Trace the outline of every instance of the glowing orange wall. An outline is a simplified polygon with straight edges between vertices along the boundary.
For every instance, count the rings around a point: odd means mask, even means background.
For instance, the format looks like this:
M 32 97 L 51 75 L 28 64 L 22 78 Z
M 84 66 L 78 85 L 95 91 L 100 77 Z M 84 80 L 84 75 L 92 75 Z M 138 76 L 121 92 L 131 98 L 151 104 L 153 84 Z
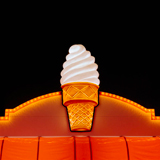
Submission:
M 52 159 L 60 160 L 64 159 L 71 160 L 105 160 L 103 159 L 110 160 L 135 160 L 139 159 L 144 160 L 160 160 L 160 137 L 42 137 L 18 138 L 8 137 L 10 138 L 5 137 L 2 141 L 3 141 L 3 146 L 0 146 L 0 151 L 3 151 L 0 154 L 0 160 L 16 160 L 20 159 L 27 160 L 54 160 Z
M 74 160 L 75 155 L 74 154 L 74 138 L 72 137 L 59 137 L 55 138 L 40 138 L 39 153 L 39 160 L 48 160 L 53 159 L 60 160 L 65 159 L 70 160 Z
M 147 109 L 140 105 L 125 98 L 104 92 L 100 92 L 99 99 L 99 106 L 95 108 L 94 120 L 92 130 L 91 132 L 72 132 L 70 131 L 66 109 L 62 104 L 62 98 L 60 92 L 55 92 L 57 93 L 52 93 L 35 98 L 29 101 L 22 104 L 11 110 L 6 110 L 6 117 L 0 117 L 0 136 L 75 136 L 79 135 L 84 136 L 156 136 L 160 135 L 160 121 L 159 117 L 156 117 L 153 109 Z
M 37 150 L 38 142 L 38 138 L 7 138 L 7 136 L 4 140 L 4 142 L 2 150 L 2 158 L 0 159 L 5 160 L 11 160 L 22 159 L 23 157 L 23 160 L 36 160 L 37 158 Z

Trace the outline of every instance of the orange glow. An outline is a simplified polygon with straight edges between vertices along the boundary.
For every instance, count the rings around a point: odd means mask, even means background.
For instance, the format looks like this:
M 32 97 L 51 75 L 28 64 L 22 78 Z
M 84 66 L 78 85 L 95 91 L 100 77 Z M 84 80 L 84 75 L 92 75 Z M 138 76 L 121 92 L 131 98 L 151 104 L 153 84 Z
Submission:
M 148 109 L 144 107 L 139 104 L 137 104 L 137 103 L 127 99 L 114 94 L 113 95 L 109 93 L 105 92 L 100 92 L 99 94 L 103 96 L 110 97 L 116 99 L 117 99 L 126 103 L 128 103 L 145 112 L 146 113 L 150 113 L 151 115 L 151 120 L 160 120 L 160 116 L 155 116 L 155 109 Z M 41 100 L 42 98 L 41 98 L 42 96 L 38 97 L 37 97 L 26 102 L 12 109 L 5 109 L 5 115 L 4 117 L 0 117 L 0 121 L 6 121 L 10 119 L 9 116 L 10 118 L 10 113 L 14 113 L 23 108 L 27 106 L 28 105 Z M 46 98 L 54 96 L 61 95 L 61 92 L 54 92 L 52 93 L 51 93 L 44 95 L 43 94 L 43 99 Z M 96 101 L 97 100 L 93 101 L 96 102 Z M 5 118 L 6 117 L 8 118 Z
M 91 160 L 91 153 L 90 146 L 89 137 L 75 137 L 75 141 L 76 155 L 76 160 Z
M 2 160 L 16 160 L 18 156 L 18 159 L 29 160 L 37 159 L 37 146 L 38 138 L 4 138 L 4 144 L 3 149 Z
M 46 98 L 59 95 L 62 93 L 60 92 L 53 92 L 55 93 L 51 93 L 44 95 L 43 95 L 40 97 L 35 98 L 28 101 L 12 109 L 5 109 L 5 116 L 4 117 L 0 117 L 0 121 L 4 121 L 9 120 L 9 115 L 10 113 L 14 113 L 23 108 L 30 104 L 38 101 L 42 99 L 43 97 L 43 99 Z
M 120 96 L 116 96 L 117 100 L 119 97 Z
M 140 109 L 146 113 L 151 113 L 151 120 L 160 120 L 160 116 L 155 116 L 155 109 L 148 109 L 142 106 L 141 105 L 134 102 L 128 99 L 121 97 L 117 95 L 118 96 L 114 96 L 110 93 L 102 92 L 100 92 L 100 95 L 107 96 L 105 97 L 110 97 L 118 99 L 122 101 L 130 104 Z
M 70 127 L 72 131 L 87 131 L 91 130 L 93 117 L 94 107 L 98 105 L 98 88 L 100 87 L 92 83 L 86 82 L 72 82 L 74 83 L 69 83 L 62 86 L 63 94 L 63 102 L 64 106 L 66 106 L 68 110 L 69 119 L 70 123 Z
M 50 138 L 46 137 L 26 138 L 14 138 L 0 137 L 0 156 L 1 160 L 59 160 L 115 160 L 160 160 L 160 137 L 54 137 Z M 4 144 L 3 142 L 4 139 Z M 3 144 L 3 149 L 2 147 Z
M 40 138 L 40 142 L 39 155 L 39 160 L 53 160 L 51 159 L 60 160 L 64 160 L 62 159 L 70 160 L 74 160 L 74 138 L 72 137 L 61 137 L 63 138 L 58 137 L 56 138 Z
M 90 137 L 92 152 L 92 159 L 95 160 L 105 160 L 103 159 L 110 160 L 128 160 L 126 144 L 125 139 L 122 137 L 111 137 L 107 138 L 97 137 Z
M 127 143 L 128 143 L 130 159 L 135 160 L 139 159 L 152 160 L 159 160 L 160 158 L 160 138 L 158 137 L 126 137 Z
M 108 95 L 108 93 L 103 93 L 106 95 Z
M 109 94 L 110 98 L 112 95 L 113 94 Z
M 1 158 L 1 154 L 2 148 L 1 150 L 2 144 L 2 142 L 4 138 L 2 137 L 0 137 L 0 156 Z

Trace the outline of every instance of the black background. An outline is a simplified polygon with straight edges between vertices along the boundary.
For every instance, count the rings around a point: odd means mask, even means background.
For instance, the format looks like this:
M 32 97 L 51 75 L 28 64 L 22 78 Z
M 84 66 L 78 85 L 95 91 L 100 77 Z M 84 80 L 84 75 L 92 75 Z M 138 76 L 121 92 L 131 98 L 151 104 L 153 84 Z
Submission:
M 36 12 L 32 14 L 28 10 L 24 13 L 15 11 L 7 15 L 4 19 L 2 34 L 3 47 L 1 59 L 1 78 L 2 82 L 1 86 L 2 100 L 0 116 L 3 116 L 5 108 L 13 108 L 28 100 L 47 93 L 61 91 L 60 78 L 60 73 L 62 69 L 62 65 L 68 52 L 69 47 L 74 44 L 83 44 L 91 53 L 96 59 L 100 76 L 100 91 L 103 91 L 116 94 L 136 102 L 147 108 L 156 108 L 156 116 L 160 116 L 159 95 L 160 84 L 159 71 L 159 28 L 157 19 L 153 12 L 145 12 L 140 9 L 133 10 L 131 12 L 120 10 L 116 13 L 114 11 L 108 12 L 106 8 L 98 16 L 96 10 L 94 15 L 90 13 L 85 15 L 83 19 L 82 14 L 76 15 L 72 12 L 67 18 L 64 11 L 56 13 L 56 11 L 51 10 L 47 13 L 41 12 Z

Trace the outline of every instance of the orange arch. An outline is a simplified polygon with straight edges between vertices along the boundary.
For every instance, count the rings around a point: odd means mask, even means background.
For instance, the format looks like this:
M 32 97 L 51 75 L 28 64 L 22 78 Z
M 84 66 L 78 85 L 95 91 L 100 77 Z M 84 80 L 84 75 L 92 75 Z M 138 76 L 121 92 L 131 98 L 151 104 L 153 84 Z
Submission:
M 28 106 L 28 105 L 41 100 L 47 98 L 59 95 L 61 95 L 61 94 L 60 90 L 59 92 L 55 92 L 43 95 L 37 97 L 27 101 L 12 109 L 5 109 L 5 116 L 0 117 L 0 121 L 4 121 L 9 120 L 9 117 L 10 113 L 14 113 L 23 108 Z
M 141 105 L 126 98 L 122 97 L 118 95 L 112 94 L 107 92 L 103 92 L 101 91 L 100 90 L 99 95 L 108 97 L 116 99 L 120 101 L 122 101 L 126 103 L 130 104 L 135 107 L 145 112 L 146 113 L 150 113 L 151 115 L 151 120 L 160 120 L 160 116 L 155 116 L 155 109 L 148 109 Z M 9 120 L 9 117 L 10 113 L 14 113 L 19 110 L 25 107 L 30 104 L 41 100 L 47 98 L 55 96 L 61 95 L 61 91 L 57 92 L 55 92 L 43 95 L 32 99 L 28 101 L 23 103 L 16 107 L 12 109 L 5 109 L 5 116 L 0 117 L 0 121 L 5 121 Z

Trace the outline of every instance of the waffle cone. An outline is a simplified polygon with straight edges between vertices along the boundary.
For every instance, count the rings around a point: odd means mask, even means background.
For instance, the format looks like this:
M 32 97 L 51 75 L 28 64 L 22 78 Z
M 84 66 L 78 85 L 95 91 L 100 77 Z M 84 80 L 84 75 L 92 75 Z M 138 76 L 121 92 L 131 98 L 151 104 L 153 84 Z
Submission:
M 75 104 L 71 104 L 67 106 L 68 114 L 69 115 L 70 127 L 72 131 L 84 131 L 91 130 L 92 123 L 94 110 L 94 107 L 92 103 L 73 103 Z
M 93 115 L 94 111 L 94 107 L 98 105 L 98 88 L 100 87 L 92 83 L 84 82 L 75 82 L 73 83 L 69 83 L 62 86 L 63 94 L 63 105 L 67 107 L 69 118 L 70 123 L 70 127 L 72 131 L 81 131 L 90 130 L 92 125 Z

